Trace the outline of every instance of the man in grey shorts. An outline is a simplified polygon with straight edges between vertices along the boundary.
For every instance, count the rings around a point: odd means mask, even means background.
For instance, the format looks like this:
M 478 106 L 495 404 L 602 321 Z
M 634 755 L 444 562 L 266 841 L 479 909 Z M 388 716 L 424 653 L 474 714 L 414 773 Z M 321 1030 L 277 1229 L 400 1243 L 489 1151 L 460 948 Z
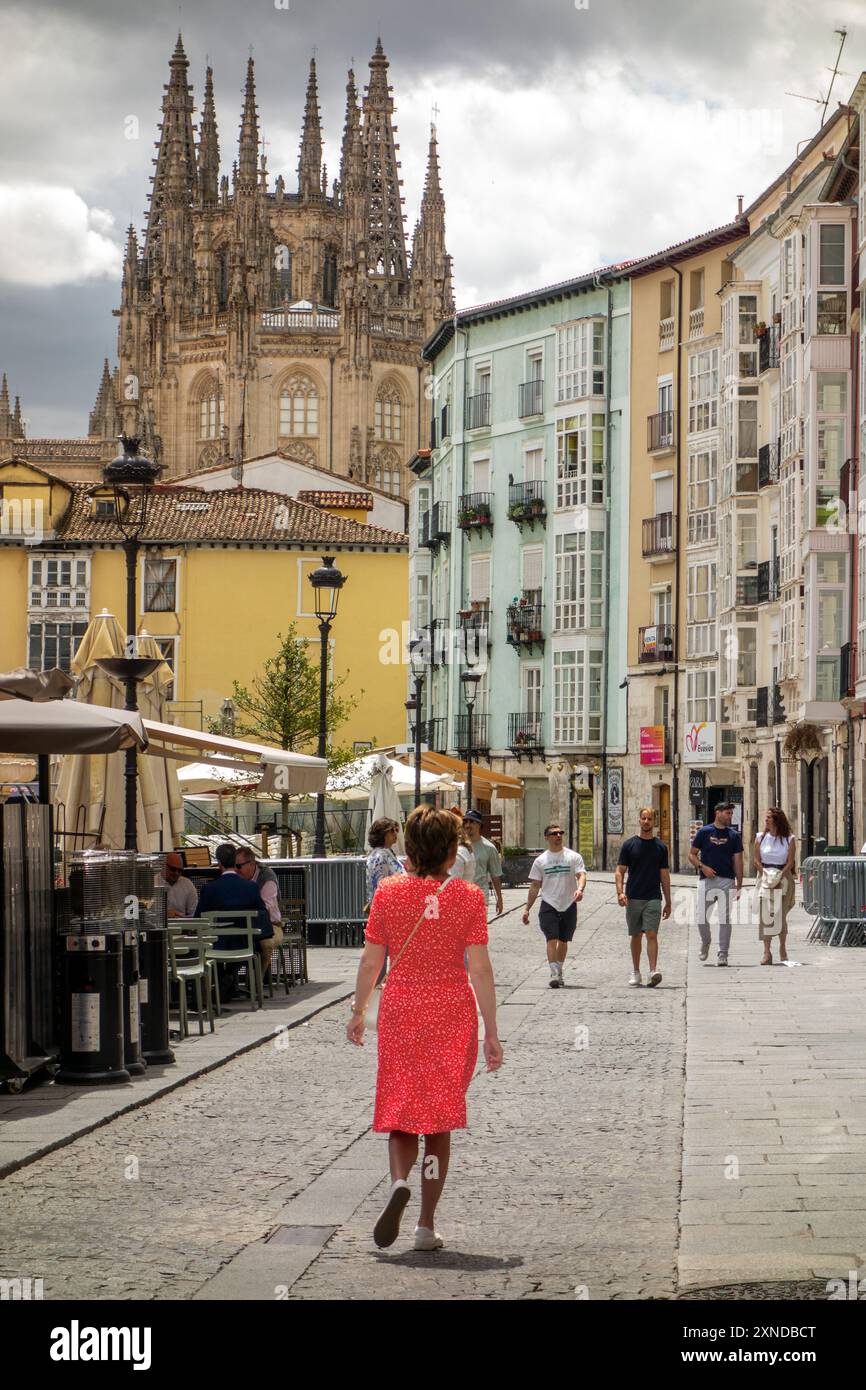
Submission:
M 648 985 L 655 988 L 663 978 L 657 967 L 658 953 L 658 931 L 661 920 L 671 916 L 671 889 L 667 846 L 654 835 L 654 810 L 649 806 L 640 809 L 640 833 L 623 842 L 615 875 L 618 903 L 626 908 L 626 921 L 630 942 L 633 970 L 628 983 L 632 986 L 641 986 L 641 937 L 646 936 L 649 976 Z M 626 867 L 629 875 L 624 887 L 624 881 Z

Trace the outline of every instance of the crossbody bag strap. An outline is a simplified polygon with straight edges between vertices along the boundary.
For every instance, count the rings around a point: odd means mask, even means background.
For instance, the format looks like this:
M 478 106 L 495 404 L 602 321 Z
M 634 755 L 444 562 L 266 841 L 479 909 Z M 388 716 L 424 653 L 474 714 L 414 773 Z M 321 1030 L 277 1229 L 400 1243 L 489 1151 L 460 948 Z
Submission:
M 429 897 L 425 901 L 425 905 L 412 930 L 400 949 L 390 966 L 385 980 L 390 977 L 421 924 L 426 914 L 429 901 Z M 440 894 L 446 885 L 452 881 L 450 878 L 444 881 L 436 891 L 436 898 Z

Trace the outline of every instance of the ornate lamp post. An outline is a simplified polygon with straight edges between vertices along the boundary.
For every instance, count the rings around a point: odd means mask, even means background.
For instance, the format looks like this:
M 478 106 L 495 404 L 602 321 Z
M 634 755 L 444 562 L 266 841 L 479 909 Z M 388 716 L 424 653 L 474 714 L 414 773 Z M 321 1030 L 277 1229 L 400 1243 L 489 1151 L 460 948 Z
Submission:
M 113 490 L 117 525 L 122 536 L 126 563 L 126 613 L 127 653 L 125 658 L 105 660 L 98 663 L 107 673 L 125 681 L 125 710 L 138 710 L 136 685 L 160 664 L 161 659 L 137 658 L 137 636 L 136 572 L 140 539 L 146 527 L 150 498 L 161 467 L 138 453 L 139 438 L 120 436 L 122 453 L 103 469 L 103 479 Z M 125 850 L 137 850 L 137 754 L 134 746 L 125 752 Z
M 422 694 L 427 662 L 425 643 L 422 638 L 416 638 L 410 645 L 410 665 L 414 682 L 414 706 L 416 710 L 414 739 L 415 743 L 414 756 L 415 778 L 415 806 L 419 805 L 421 800 L 421 772 L 422 714 L 423 705 Z
M 467 726 L 467 767 L 466 790 L 466 811 L 472 810 L 472 768 L 473 746 L 473 711 L 481 675 L 480 671 L 469 669 L 462 672 L 460 678 L 463 688 L 464 697 L 468 713 Z
M 327 648 L 331 624 L 336 616 L 340 592 L 347 579 L 335 566 L 333 557 L 324 557 L 322 566 L 309 576 L 314 590 L 316 616 L 319 620 L 320 640 L 320 684 L 318 756 L 324 759 L 326 755 L 327 735 Z M 325 791 L 317 793 L 316 827 L 314 851 L 314 857 L 325 857 Z

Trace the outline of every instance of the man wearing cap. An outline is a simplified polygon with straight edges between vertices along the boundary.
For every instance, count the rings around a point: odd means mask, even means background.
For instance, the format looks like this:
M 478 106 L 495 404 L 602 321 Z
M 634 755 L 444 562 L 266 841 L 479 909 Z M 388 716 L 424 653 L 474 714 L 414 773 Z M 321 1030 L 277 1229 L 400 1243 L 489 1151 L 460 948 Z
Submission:
M 172 918 L 190 918 L 194 916 L 198 902 L 198 894 L 194 883 L 182 874 L 183 862 L 180 854 L 171 851 L 166 857 L 162 875 L 168 885 L 167 894 L 167 917 Z
M 502 879 L 502 871 L 500 857 L 494 844 L 481 834 L 482 818 L 480 813 L 470 809 L 463 818 L 463 824 L 475 858 L 475 882 L 483 891 L 487 901 L 491 885 L 496 901 L 496 911 L 500 916 L 503 912 Z
M 739 900 L 743 878 L 743 844 L 740 834 L 731 828 L 734 805 L 731 801 L 717 804 L 713 823 L 703 827 L 697 832 L 689 852 L 689 861 L 700 875 L 697 902 L 697 923 L 701 939 L 700 960 L 707 961 L 711 943 L 709 914 L 715 904 L 719 906 L 719 937 L 718 966 L 727 966 L 731 931 L 730 895 L 733 888 Z

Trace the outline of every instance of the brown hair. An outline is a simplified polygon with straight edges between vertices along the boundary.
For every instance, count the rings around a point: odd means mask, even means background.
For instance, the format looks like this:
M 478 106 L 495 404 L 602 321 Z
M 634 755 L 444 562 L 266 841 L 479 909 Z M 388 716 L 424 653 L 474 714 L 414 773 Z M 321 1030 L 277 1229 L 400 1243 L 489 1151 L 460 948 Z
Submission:
M 446 861 L 451 855 L 459 839 L 459 831 L 455 818 L 450 812 L 437 810 L 428 806 L 420 806 L 411 812 L 406 822 L 404 834 L 407 855 L 417 876 L 431 876 L 442 872 Z
M 772 807 L 767 810 L 767 815 L 772 818 L 775 826 L 776 838 L 786 838 L 791 836 L 792 832 L 790 824 L 786 815 L 782 809 L 778 807 Z
M 378 848 L 384 846 L 387 834 L 394 830 L 398 829 L 396 822 L 389 818 L 381 818 L 373 822 L 369 829 L 368 836 L 368 842 L 371 848 Z

